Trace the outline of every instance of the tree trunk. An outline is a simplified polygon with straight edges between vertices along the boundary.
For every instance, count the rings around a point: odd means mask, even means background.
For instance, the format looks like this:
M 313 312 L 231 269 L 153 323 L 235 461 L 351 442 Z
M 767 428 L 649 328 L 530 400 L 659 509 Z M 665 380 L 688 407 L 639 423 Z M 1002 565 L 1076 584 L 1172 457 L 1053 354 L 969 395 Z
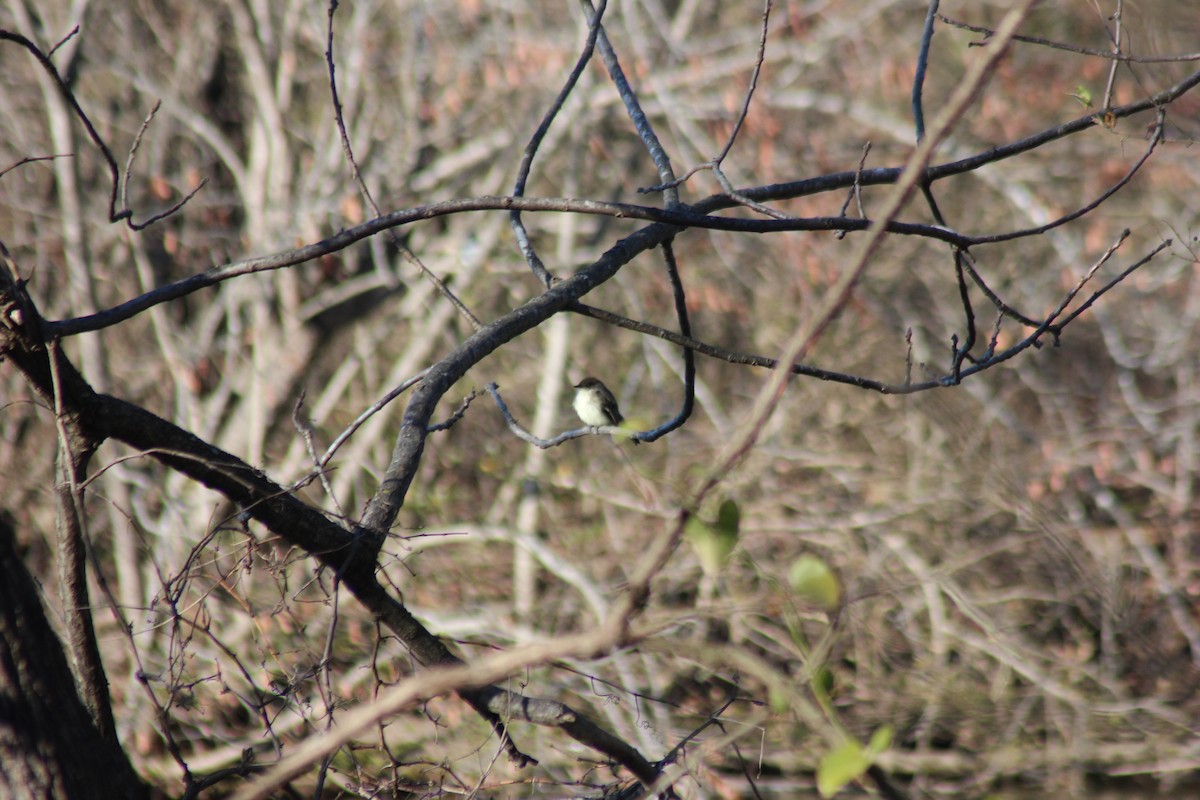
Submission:
M 147 798 L 150 791 L 137 777 L 124 753 L 117 744 L 104 740 L 78 695 L 61 643 L 48 623 L 33 579 L 17 554 L 11 521 L 0 514 L 0 797 L 22 800 L 26 798 Z

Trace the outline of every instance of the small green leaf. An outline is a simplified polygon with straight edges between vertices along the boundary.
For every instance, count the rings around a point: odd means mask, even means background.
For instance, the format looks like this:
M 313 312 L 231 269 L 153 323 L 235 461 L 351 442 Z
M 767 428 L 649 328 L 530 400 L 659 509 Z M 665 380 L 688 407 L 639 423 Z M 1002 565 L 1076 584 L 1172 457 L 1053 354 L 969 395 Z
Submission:
M 860 744 L 852 739 L 838 746 L 822 758 L 817 771 L 817 787 L 822 797 L 831 797 L 849 783 L 861 777 L 872 764 L 865 755 Z
M 791 706 L 789 699 L 786 693 L 776 688 L 772 687 L 768 693 L 768 699 L 769 705 L 772 711 L 777 714 L 782 714 L 787 712 Z
M 695 550 L 702 567 L 707 575 L 712 576 L 718 574 L 736 546 L 738 541 L 739 511 L 736 502 L 727 499 L 721 505 L 716 523 L 711 524 L 696 516 L 689 518 L 685 528 L 685 535 Z
M 1089 89 L 1082 85 L 1078 85 L 1070 96 L 1074 97 L 1077 100 L 1085 107 L 1090 108 L 1092 105 L 1092 95 Z
M 815 692 L 823 698 L 828 698 L 835 689 L 836 683 L 833 672 L 828 667 L 820 667 L 813 676 L 812 681 L 812 687 Z
M 892 743 L 894 732 L 892 726 L 885 724 L 874 731 L 866 749 L 866 756 L 873 763 L 876 757 L 888 749 Z
M 805 600 L 827 611 L 832 611 L 839 606 L 841 589 L 838 579 L 823 561 L 811 555 L 806 555 L 794 560 L 789 571 L 789 582 L 794 591 Z
M 620 437 L 626 441 L 630 441 L 635 434 L 651 426 L 639 420 L 635 420 L 627 418 L 618 426 Z
M 736 502 L 731 499 L 725 499 L 720 506 L 716 526 L 721 533 L 732 538 L 736 542 L 739 533 L 740 519 L 740 511 Z

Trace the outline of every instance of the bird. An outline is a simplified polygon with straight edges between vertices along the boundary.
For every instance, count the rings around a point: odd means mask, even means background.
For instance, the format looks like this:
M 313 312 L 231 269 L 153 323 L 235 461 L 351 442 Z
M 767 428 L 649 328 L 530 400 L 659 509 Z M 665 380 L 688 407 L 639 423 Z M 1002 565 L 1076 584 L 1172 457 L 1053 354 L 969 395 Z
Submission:
M 573 407 L 580 419 L 589 427 L 620 426 L 624 420 L 614 396 L 604 383 L 597 378 L 588 376 L 575 385 L 576 392 L 573 402 Z M 637 439 L 630 439 L 633 444 L 638 444 Z

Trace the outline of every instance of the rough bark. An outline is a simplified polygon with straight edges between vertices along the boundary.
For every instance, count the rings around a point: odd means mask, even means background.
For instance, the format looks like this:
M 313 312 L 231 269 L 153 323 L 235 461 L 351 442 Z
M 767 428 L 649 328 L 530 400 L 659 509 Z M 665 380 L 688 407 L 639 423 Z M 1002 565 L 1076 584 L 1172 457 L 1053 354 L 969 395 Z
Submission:
M 0 766 L 0 796 L 17 800 L 25 798 L 149 798 L 149 789 L 138 779 L 119 744 L 104 737 L 80 698 L 62 646 L 46 618 L 35 583 L 18 554 L 11 522 L 0 516 Z

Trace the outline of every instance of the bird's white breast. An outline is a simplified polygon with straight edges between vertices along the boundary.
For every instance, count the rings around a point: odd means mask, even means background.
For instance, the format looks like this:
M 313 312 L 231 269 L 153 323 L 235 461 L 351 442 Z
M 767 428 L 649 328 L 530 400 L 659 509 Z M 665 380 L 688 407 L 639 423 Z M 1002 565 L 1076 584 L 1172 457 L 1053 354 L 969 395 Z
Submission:
M 609 421 L 604 413 L 598 391 L 581 390 L 576 392 L 573 402 L 573 407 L 577 414 L 584 423 L 591 426 L 602 426 L 607 425 Z

